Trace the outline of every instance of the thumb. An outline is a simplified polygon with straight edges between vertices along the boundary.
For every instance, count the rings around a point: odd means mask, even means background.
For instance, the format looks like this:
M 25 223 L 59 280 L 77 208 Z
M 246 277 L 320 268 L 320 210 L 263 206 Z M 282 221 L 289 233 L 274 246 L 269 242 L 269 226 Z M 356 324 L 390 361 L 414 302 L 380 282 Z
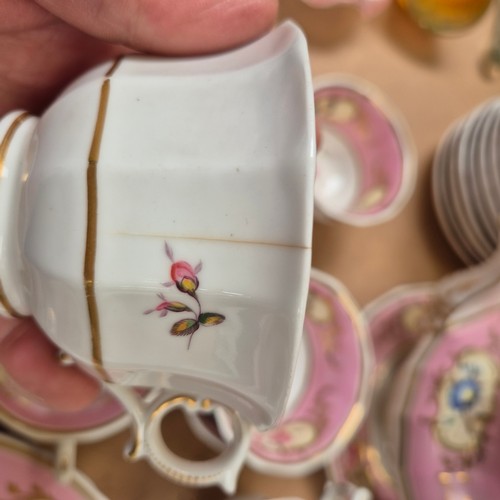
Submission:
M 278 4 L 277 0 L 97 0 L 76 1 L 58 0 L 36 0 L 36 3 L 63 20 L 84 32 L 108 42 L 121 44 L 140 51 L 164 54 L 172 53 L 177 55 L 214 52 L 242 44 L 261 35 L 273 25 L 276 17 Z

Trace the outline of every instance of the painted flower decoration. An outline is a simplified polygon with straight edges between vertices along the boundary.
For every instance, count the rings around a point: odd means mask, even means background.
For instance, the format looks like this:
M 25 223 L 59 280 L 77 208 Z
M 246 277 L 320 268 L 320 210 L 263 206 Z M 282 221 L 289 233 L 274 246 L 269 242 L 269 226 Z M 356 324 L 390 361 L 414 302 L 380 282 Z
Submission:
M 171 263 L 170 270 L 171 281 L 169 281 L 161 284 L 167 288 L 174 285 L 181 292 L 187 295 L 193 299 L 195 303 L 191 307 L 180 301 L 171 301 L 162 293 L 156 294 L 161 301 L 157 306 L 144 312 L 144 314 L 150 314 L 154 312 L 158 312 L 161 318 L 166 317 L 169 312 L 178 313 L 184 312 L 192 314 L 192 317 L 186 317 L 174 323 L 170 330 L 170 334 L 174 336 L 189 336 L 188 347 L 189 350 L 193 336 L 200 326 L 208 327 L 219 325 L 225 320 L 225 316 L 221 314 L 212 312 L 202 312 L 202 308 L 197 293 L 199 285 L 199 280 L 197 276 L 202 269 L 202 263 L 200 262 L 193 268 L 187 261 L 175 261 L 173 251 L 166 241 L 165 243 L 165 252 Z
M 487 351 L 468 349 L 459 355 L 451 367 L 443 376 L 438 386 L 437 403 L 437 413 L 434 426 L 438 439 L 446 448 L 463 453 L 477 454 L 481 448 L 485 433 L 486 425 L 493 412 L 499 375 L 495 361 Z
M 190 264 L 184 261 L 179 261 L 173 263 L 170 271 L 171 277 L 177 287 L 181 292 L 190 294 L 191 295 L 195 293 L 199 285 L 199 281 L 196 275 L 197 274 Z
M 474 407 L 480 396 L 480 387 L 477 380 L 474 378 L 468 378 L 455 381 L 453 386 L 450 388 L 449 401 L 451 407 L 460 412 L 464 412 L 469 410 Z

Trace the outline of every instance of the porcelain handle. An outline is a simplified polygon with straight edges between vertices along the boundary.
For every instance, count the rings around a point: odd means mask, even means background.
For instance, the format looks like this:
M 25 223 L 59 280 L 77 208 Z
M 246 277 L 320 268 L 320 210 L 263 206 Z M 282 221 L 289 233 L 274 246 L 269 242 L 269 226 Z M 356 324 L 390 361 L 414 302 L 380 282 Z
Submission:
M 250 426 L 238 417 L 235 413 L 231 412 L 234 434 L 234 438 L 218 457 L 204 461 L 193 461 L 179 457 L 170 450 L 164 441 L 161 431 L 161 424 L 164 417 L 175 409 L 181 409 L 189 414 L 200 413 L 212 413 L 215 407 L 210 400 L 200 400 L 185 396 L 174 396 L 172 392 L 162 391 L 152 400 L 144 401 L 130 388 L 114 384 L 106 384 L 109 389 L 121 401 L 132 416 L 135 428 L 134 438 L 126 453 L 127 458 L 132 461 L 144 458 L 160 473 L 174 482 L 193 487 L 205 487 L 218 485 L 228 494 L 235 493 L 239 473 L 245 461 L 250 439 Z

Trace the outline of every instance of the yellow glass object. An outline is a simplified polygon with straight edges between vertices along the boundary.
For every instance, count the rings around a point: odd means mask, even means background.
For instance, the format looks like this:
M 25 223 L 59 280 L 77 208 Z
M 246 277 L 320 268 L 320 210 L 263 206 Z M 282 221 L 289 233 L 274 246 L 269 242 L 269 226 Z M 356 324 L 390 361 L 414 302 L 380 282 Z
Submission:
M 475 23 L 483 14 L 492 0 L 397 0 L 400 6 L 410 14 L 421 27 L 438 33 L 463 29 Z

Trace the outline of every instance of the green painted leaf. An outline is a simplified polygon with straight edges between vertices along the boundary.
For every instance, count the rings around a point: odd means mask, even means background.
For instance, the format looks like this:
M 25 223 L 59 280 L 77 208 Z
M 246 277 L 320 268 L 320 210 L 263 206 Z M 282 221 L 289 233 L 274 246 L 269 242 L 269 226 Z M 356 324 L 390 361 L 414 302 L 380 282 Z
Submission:
M 175 336 L 185 336 L 190 335 L 196 331 L 199 327 L 199 322 L 194 319 L 186 318 L 188 319 L 183 319 L 175 323 L 171 328 L 170 333 Z
M 170 311 L 175 312 L 192 311 L 192 309 L 182 302 L 175 301 L 173 302 L 169 302 L 167 308 Z
M 198 319 L 200 323 L 204 326 L 214 326 L 220 324 L 225 320 L 225 316 L 222 315 L 217 313 L 208 312 L 206 313 L 201 313 Z

